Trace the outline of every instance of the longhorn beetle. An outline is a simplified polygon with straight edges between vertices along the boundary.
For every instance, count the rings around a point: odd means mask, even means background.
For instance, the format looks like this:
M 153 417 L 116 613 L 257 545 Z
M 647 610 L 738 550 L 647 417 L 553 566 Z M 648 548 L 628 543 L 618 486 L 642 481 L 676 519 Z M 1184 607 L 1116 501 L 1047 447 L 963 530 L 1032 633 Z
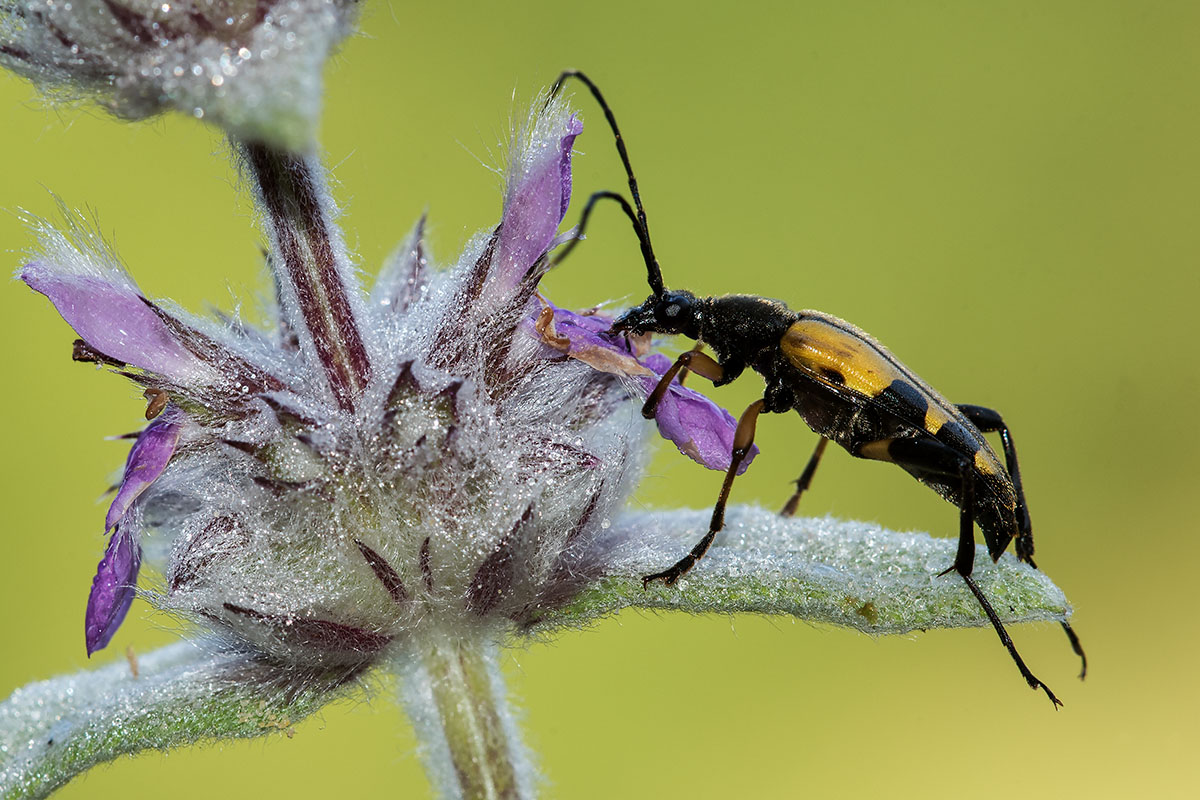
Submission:
M 1000 619 L 972 577 L 975 550 L 974 527 L 977 522 L 995 562 L 1014 541 L 1017 558 L 1036 568 L 1031 524 L 1011 432 L 999 413 L 980 406 L 951 404 L 869 335 L 847 322 L 816 310 L 793 311 L 780 301 L 749 295 L 700 297 L 687 290 L 666 290 L 652 245 L 638 186 L 616 118 L 597 86 L 582 72 L 568 71 L 559 76 L 548 97 L 553 98 L 572 77 L 585 84 L 605 114 L 627 175 L 634 208 L 619 193 L 603 191 L 590 195 L 575 234 L 551 263 L 562 261 L 582 237 L 597 201 L 608 199 L 618 203 L 631 222 L 641 248 L 652 293 L 642 304 L 626 311 L 613 323 L 612 331 L 636 335 L 651 333 L 687 336 L 698 344 L 680 356 L 647 397 L 641 413 L 650 420 L 673 379 L 691 371 L 721 387 L 739 377 L 747 367 L 763 376 L 765 395 L 745 409 L 736 426 L 731 459 L 706 534 L 687 555 L 665 570 L 643 577 L 644 586 L 658 580 L 671 586 L 705 555 L 724 523 L 725 506 L 738 468 L 752 446 L 758 415 L 795 410 L 820 439 L 781 514 L 792 516 L 830 440 L 855 457 L 894 463 L 960 509 L 959 540 L 955 562 L 939 575 L 957 572 L 981 606 L 1030 688 L 1041 688 L 1056 707 L 1062 704 L 1049 688 L 1027 668 Z M 1072 627 L 1064 620 L 1063 627 L 1086 675 L 1086 656 Z M 1005 457 L 1002 463 L 983 434 L 999 433 Z M 701 351 L 704 344 L 713 349 L 716 360 Z

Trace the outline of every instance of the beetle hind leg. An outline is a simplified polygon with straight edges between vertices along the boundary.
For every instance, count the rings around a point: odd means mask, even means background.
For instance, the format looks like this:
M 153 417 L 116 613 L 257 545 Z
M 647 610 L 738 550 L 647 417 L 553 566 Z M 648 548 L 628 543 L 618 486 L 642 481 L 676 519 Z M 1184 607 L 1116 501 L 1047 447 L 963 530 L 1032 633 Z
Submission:
M 1013 483 L 1017 501 L 1017 515 L 1019 532 L 1014 545 L 1018 559 L 1038 569 L 1033 559 L 1034 550 L 1030 518 L 1021 480 L 1015 445 L 1010 430 L 999 413 L 991 409 L 980 406 L 961 404 L 957 408 L 983 433 L 999 433 L 1008 471 Z M 1069 623 L 1064 620 L 1061 624 L 1075 654 L 1081 659 L 1080 680 L 1085 679 L 1087 672 L 1087 658 L 1079 638 Z
M 1081 659 L 1081 670 L 1078 677 L 1081 681 L 1086 678 L 1088 667 L 1087 657 L 1080 640 L 1070 623 L 1064 620 L 1059 623 L 1065 632 L 1073 651 Z M 1031 558 L 1025 559 L 1030 566 L 1040 571 L 1040 569 Z
M 999 413 L 992 409 L 980 406 L 959 403 L 958 408 L 977 429 L 984 433 L 996 433 L 1000 435 L 1008 473 L 1014 487 L 1017 504 L 1016 514 L 1019 534 L 1016 538 L 1015 548 L 1019 559 L 1030 563 L 1034 552 L 1030 517 L 1024 493 L 1015 444 L 1010 430 Z
M 994 628 L 1030 687 L 1036 689 L 1041 688 L 1052 702 L 1056 708 L 1063 705 L 1046 684 L 1032 674 L 1021 658 L 1005 628 L 983 593 L 970 575 L 961 575 L 968 587 L 974 595 L 989 618 Z
M 982 591 L 972 577 L 975 554 L 974 513 L 975 482 L 972 461 L 951 448 L 933 439 L 887 439 L 862 445 L 857 452 L 861 457 L 892 462 L 931 474 L 961 480 L 959 543 L 954 563 L 939 575 L 957 572 L 975 597 L 1030 688 L 1043 690 L 1056 708 L 1063 705 L 1046 684 L 1031 672 L 1019 654 L 1003 623 Z
M 1086 678 L 1088 667 L 1087 657 L 1079 638 L 1068 621 L 1061 621 L 1060 624 L 1068 638 L 1074 652 L 1081 659 L 1081 670 L 1078 677 L 1081 681 Z

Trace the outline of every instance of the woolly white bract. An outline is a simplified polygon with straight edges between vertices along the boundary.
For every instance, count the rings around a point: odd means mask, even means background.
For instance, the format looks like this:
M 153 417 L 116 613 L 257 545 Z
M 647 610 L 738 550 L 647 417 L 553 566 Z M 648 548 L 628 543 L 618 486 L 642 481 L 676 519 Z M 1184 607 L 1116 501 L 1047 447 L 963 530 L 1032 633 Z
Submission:
M 548 603 L 562 602 L 602 565 L 578 557 L 613 518 L 634 482 L 643 429 L 622 379 L 561 355 L 542 341 L 531 320 L 543 308 L 534 291 L 569 197 L 570 145 L 581 128 L 573 115 L 557 101 L 518 135 L 504 216 L 495 231 L 475 238 L 454 268 L 442 271 L 429 266 L 419 224 L 366 299 L 358 290 L 314 162 L 245 148 L 246 171 L 257 183 L 273 241 L 280 302 L 273 331 L 202 323 L 147 301 L 109 253 L 78 224 L 70 236 L 43 227 L 44 252 L 20 273 L 25 281 L 52 300 L 82 336 L 75 357 L 111 365 L 171 400 L 138 440 L 107 525 L 120 545 L 100 567 L 89 612 L 89 650 L 105 645 L 128 608 L 128 594 L 107 598 L 137 578 L 136 544 L 141 539 L 166 581 L 155 601 L 287 665 L 357 669 L 418 625 L 495 638 Z M 298 203 L 279 198 L 285 173 L 273 171 L 271 157 L 298 171 Z

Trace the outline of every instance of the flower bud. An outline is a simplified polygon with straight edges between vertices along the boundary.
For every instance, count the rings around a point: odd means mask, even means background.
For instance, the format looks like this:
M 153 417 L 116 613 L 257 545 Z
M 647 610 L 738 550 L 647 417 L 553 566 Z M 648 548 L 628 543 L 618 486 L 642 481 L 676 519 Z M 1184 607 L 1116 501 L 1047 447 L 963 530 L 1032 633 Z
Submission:
M 169 0 L 9 0 L 0 5 L 0 63 L 30 79 L 44 92 L 68 100 L 93 97 L 118 116 L 139 120 L 171 108 L 213 122 L 240 139 L 265 142 L 295 151 L 310 146 L 320 112 L 322 67 L 331 51 L 352 29 L 358 5 L 351 0 Z

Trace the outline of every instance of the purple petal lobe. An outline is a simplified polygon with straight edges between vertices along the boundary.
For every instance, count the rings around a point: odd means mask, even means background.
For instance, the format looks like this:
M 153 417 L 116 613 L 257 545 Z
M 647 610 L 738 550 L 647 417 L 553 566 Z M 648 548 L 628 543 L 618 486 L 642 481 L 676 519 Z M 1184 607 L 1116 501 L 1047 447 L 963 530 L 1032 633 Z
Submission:
M 134 502 L 164 471 L 178 443 L 182 426 L 182 416 L 177 409 L 168 409 L 149 424 L 139 435 L 128 456 L 121 485 L 106 515 L 105 528 L 110 530 L 117 525 Z
M 536 129 L 521 157 L 514 161 L 508 184 L 493 264 L 494 278 L 502 287 L 510 288 L 516 285 L 534 263 L 549 249 L 569 204 L 571 188 L 571 148 L 576 137 L 583 129 L 582 122 L 572 115 L 564 119 L 560 128 L 548 136 Z
M 638 362 L 625 337 L 608 333 L 612 323 L 611 318 L 598 314 L 579 314 L 555 307 L 547 303 L 540 313 L 530 320 L 534 332 L 547 345 L 555 350 L 566 353 L 572 358 L 582 361 L 598 371 L 612 374 L 633 376 L 652 375 L 650 371 Z
M 607 347 L 626 354 L 631 354 L 624 335 L 608 333 L 614 321 L 612 317 L 595 310 L 583 313 L 578 313 L 556 307 L 548 303 L 548 307 L 553 309 L 556 324 L 564 329 L 563 333 L 574 340 L 579 336 L 589 343 Z
M 731 414 L 698 392 L 673 382 L 659 404 L 655 414 L 655 420 L 661 435 L 674 443 L 681 452 L 701 464 L 713 470 L 727 471 L 731 463 L 733 442 L 737 421 Z M 659 375 L 664 374 L 673 362 L 662 354 L 653 354 L 643 359 L 643 363 Z M 759 451 L 754 445 L 738 467 L 738 474 L 743 474 Z M 647 392 L 652 391 L 658 381 L 658 377 L 642 377 L 641 381 Z
M 126 531 L 125 527 L 118 526 L 111 537 L 103 557 L 98 565 L 89 596 L 85 617 L 85 635 L 87 652 L 89 656 L 107 645 L 125 617 L 134 598 L 136 581 L 141 559 L 141 548 L 136 534 Z
M 31 288 L 47 297 L 63 318 L 90 347 L 107 357 L 184 382 L 194 382 L 208 377 L 210 371 L 177 340 L 140 294 L 129 286 L 94 275 L 87 275 L 58 270 L 41 263 L 31 263 L 18 276 Z
M 121 485 L 106 515 L 105 528 L 112 532 L 105 554 L 98 565 L 89 596 L 85 617 L 85 634 L 88 656 L 106 646 L 123 620 L 133 600 L 141 557 L 140 536 L 136 528 L 121 524 L 122 519 L 134 502 L 164 471 L 178 443 L 182 426 L 182 416 L 177 409 L 170 408 L 148 425 L 139 435 L 128 456 Z
M 560 184 L 561 204 L 559 214 L 559 222 L 565 216 L 570 202 L 572 187 L 571 152 L 575 138 L 582 133 L 583 127 L 582 122 L 573 115 L 568 120 L 566 133 L 560 141 L 559 163 L 560 167 Z
M 673 362 L 663 354 L 651 354 L 639 359 L 626 338 L 610 334 L 612 319 L 602 314 L 579 314 L 555 307 L 548 303 L 533 323 L 534 330 L 547 345 L 604 372 L 633 376 L 640 380 L 648 394 Z M 654 418 L 661 435 L 675 444 L 682 453 L 710 469 L 725 471 L 729 468 L 737 422 L 733 416 L 700 393 L 674 382 L 660 402 Z M 738 474 L 744 473 L 757 454 L 759 448 L 753 447 L 739 467 Z

